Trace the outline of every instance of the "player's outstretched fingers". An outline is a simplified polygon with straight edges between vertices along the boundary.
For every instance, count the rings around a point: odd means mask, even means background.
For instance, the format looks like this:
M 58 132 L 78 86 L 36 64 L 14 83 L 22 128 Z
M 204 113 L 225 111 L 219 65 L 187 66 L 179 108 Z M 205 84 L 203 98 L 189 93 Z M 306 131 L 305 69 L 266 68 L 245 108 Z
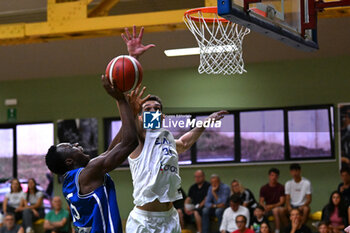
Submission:
M 136 26 L 137 25 L 133 25 L 133 38 L 137 38 L 136 33 L 137 35 L 136 30 L 137 32 Z
M 144 29 L 144 27 L 141 27 L 138 37 L 141 41 L 142 40 Z
M 127 26 L 125 29 L 125 33 L 128 40 L 131 40 L 132 39 L 128 29 Z

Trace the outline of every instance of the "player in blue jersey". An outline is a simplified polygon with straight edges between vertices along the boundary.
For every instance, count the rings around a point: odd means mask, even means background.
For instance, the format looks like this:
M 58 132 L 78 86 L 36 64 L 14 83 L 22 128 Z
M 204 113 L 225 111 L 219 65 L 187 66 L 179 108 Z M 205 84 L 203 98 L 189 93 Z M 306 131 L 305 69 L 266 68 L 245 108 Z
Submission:
M 121 141 L 117 144 L 113 142 L 108 150 L 94 159 L 90 159 L 89 155 L 84 154 L 82 147 L 77 144 L 63 143 L 56 146 L 51 146 L 46 156 L 46 163 L 51 172 L 64 176 L 63 187 L 63 193 L 70 207 L 73 218 L 73 223 L 78 233 L 122 233 L 122 227 L 116 197 L 116 193 L 113 181 L 107 173 L 119 166 L 138 145 L 138 140 L 136 132 L 136 127 L 131 109 L 123 93 L 110 85 L 106 77 L 102 76 L 103 85 L 109 95 L 116 99 L 124 129 L 121 136 Z

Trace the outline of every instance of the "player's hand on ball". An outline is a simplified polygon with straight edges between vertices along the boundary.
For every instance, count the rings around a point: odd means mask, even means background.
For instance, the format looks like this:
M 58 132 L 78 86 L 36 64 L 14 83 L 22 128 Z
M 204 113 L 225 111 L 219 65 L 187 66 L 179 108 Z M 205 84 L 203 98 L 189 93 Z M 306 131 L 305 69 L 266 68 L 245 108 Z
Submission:
M 119 90 L 116 84 L 114 79 L 113 82 L 113 87 L 108 80 L 108 78 L 104 75 L 102 75 L 101 78 L 103 86 L 108 94 L 117 100 L 121 100 L 126 98 L 125 97 L 122 91 Z
M 215 122 L 225 117 L 223 116 L 226 114 L 228 114 L 228 112 L 224 110 L 216 112 L 215 112 L 208 116 L 208 120 L 209 119 L 214 122 Z
M 130 56 L 137 58 L 150 48 L 155 47 L 155 45 L 153 44 L 145 45 L 147 46 L 142 45 L 142 39 L 143 35 L 144 27 L 141 27 L 138 37 L 136 31 L 136 27 L 134 24 L 133 29 L 132 37 L 130 34 L 128 28 L 125 28 L 125 34 L 123 34 L 121 35 L 123 39 L 127 46 L 128 51 Z
M 150 94 L 149 93 L 146 97 L 142 98 L 142 94 L 143 96 L 145 89 L 146 91 L 146 87 L 143 87 L 141 90 L 141 84 L 139 84 L 136 88 L 135 90 L 131 91 L 131 93 L 127 95 L 129 102 L 130 105 L 134 113 L 134 115 L 138 115 L 140 112 L 143 104 L 150 96 Z

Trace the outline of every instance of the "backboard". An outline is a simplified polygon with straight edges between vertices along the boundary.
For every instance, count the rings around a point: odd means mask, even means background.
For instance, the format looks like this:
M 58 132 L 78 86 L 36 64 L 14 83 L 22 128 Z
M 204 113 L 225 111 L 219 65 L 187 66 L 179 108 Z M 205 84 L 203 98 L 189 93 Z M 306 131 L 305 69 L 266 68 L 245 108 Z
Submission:
M 250 29 L 261 33 L 299 49 L 307 51 L 313 51 L 318 49 L 316 19 L 316 12 L 312 4 L 315 0 L 218 0 L 218 15 L 228 20 L 246 27 Z

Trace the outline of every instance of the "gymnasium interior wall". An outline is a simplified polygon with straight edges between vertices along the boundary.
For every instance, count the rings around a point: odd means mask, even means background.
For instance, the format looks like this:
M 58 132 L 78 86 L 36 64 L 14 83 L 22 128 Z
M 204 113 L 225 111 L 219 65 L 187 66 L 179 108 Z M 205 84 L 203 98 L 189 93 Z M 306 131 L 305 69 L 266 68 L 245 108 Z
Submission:
M 349 84 L 350 72 L 350 56 L 338 57 L 249 64 L 245 66 L 248 72 L 241 76 L 232 77 L 199 75 L 196 68 L 192 68 L 177 70 L 167 70 L 145 71 L 143 83 L 148 88 L 147 92 L 159 95 L 166 107 L 177 108 L 210 107 L 221 109 L 235 109 L 277 107 L 324 104 L 334 104 L 350 102 Z M 17 98 L 17 121 L 21 123 L 28 122 L 55 122 L 59 119 L 65 119 L 95 117 L 99 120 L 99 149 L 101 153 L 104 147 L 103 128 L 103 118 L 117 116 L 116 103 L 104 91 L 101 85 L 99 74 L 86 76 L 70 77 L 57 77 L 53 74 L 53 78 L 25 80 L 4 81 L 0 82 L 0 124 L 6 123 L 6 117 L 7 107 L 3 104 L 5 99 L 12 98 Z M 233 178 L 237 178 L 247 187 L 252 190 L 258 200 L 260 186 L 267 182 L 267 170 L 273 166 L 281 169 L 280 182 L 284 183 L 290 178 L 288 164 L 264 164 L 256 165 L 248 164 L 238 164 L 221 167 L 213 166 L 201 167 L 209 178 L 212 173 L 218 174 L 224 183 L 229 184 Z M 339 159 L 332 161 L 302 163 L 302 175 L 311 181 L 313 188 L 313 200 L 311 206 L 313 212 L 322 208 L 328 201 L 329 195 L 337 186 L 340 181 L 339 170 Z M 110 173 L 116 184 L 119 206 L 122 218 L 127 218 L 129 211 L 133 208 L 132 197 L 132 182 L 129 170 L 125 168 L 116 170 Z M 182 167 L 179 172 L 183 180 L 183 187 L 186 193 L 193 182 L 193 172 L 199 167 Z M 339 153 L 337 132 L 335 140 L 337 159 Z M 55 190 L 56 195 L 62 192 L 60 186 L 56 185 Z M 337 112 L 335 110 L 335 129 L 338 130 Z

